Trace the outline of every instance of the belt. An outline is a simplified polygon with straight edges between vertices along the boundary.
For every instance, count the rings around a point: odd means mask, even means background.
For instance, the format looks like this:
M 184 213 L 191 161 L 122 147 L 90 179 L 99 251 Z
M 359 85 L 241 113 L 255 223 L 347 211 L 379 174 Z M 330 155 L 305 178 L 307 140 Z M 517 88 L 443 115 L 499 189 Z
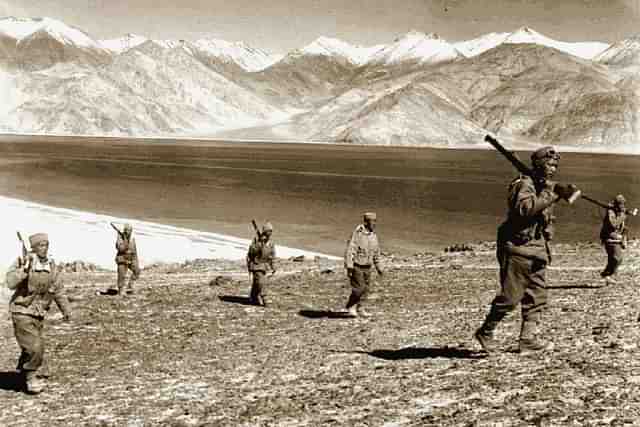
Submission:
M 354 263 L 354 266 L 360 268 L 364 269 L 368 269 L 372 267 L 371 266 L 369 263 L 369 265 L 365 265 Z

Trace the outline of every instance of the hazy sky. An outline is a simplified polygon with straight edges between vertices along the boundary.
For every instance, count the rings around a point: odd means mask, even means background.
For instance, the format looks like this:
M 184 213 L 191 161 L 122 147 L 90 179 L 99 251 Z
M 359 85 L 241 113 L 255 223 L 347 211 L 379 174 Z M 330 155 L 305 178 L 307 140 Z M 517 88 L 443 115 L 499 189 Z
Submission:
M 321 35 L 336 37 L 352 43 L 367 45 L 390 42 L 399 35 L 413 29 L 425 32 L 435 32 L 445 39 L 453 41 L 471 38 L 491 31 L 511 31 L 523 25 L 527 25 L 550 37 L 565 41 L 594 40 L 611 42 L 640 33 L 640 0 L 172 0 L 0 0 L 0 15 L 30 17 L 49 16 L 83 29 L 95 38 L 112 38 L 131 32 L 154 38 L 193 39 L 212 37 L 233 41 L 242 40 L 254 46 L 276 52 L 282 52 L 305 45 Z

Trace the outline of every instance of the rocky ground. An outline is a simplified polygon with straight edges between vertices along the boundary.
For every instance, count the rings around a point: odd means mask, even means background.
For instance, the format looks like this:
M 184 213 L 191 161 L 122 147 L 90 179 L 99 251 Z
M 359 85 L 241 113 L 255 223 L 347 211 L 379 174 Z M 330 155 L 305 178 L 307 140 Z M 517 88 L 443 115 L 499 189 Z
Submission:
M 438 253 L 427 253 L 406 257 L 386 255 L 387 274 L 378 281 L 370 303 L 371 319 L 343 319 L 337 314 L 350 292 L 341 263 L 327 260 L 283 261 L 269 288 L 273 303 L 266 309 L 246 305 L 250 279 L 240 263 L 199 260 L 180 265 L 155 265 L 144 270 L 135 295 L 126 299 L 98 294 L 115 282 L 115 272 L 79 271 L 66 273 L 66 285 L 74 311 L 73 321 L 65 324 L 55 310 L 45 328 L 51 377 L 49 390 L 36 397 L 20 392 L 13 370 L 19 353 L 5 312 L 0 341 L 0 426 L 148 426 L 403 426 L 640 425 L 639 296 L 637 291 L 640 242 L 632 242 L 617 285 L 603 286 L 598 274 L 605 262 L 604 252 L 598 245 L 559 246 L 549 276 L 550 305 L 544 319 L 547 333 L 556 342 L 553 351 L 524 357 L 514 351 L 518 331 L 519 313 L 510 316 L 498 329 L 502 352 L 486 357 L 470 337 L 481 322 L 496 291 L 496 265 L 491 244 L 460 245 Z

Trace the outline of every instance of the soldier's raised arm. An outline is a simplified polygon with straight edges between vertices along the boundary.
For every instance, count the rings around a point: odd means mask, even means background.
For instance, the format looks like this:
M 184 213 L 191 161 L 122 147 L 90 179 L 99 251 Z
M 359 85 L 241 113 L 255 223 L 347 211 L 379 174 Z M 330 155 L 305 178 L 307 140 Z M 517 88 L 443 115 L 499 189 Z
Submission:
M 5 276 L 7 287 L 12 290 L 17 288 L 17 286 L 27 278 L 28 274 L 23 268 L 21 268 L 19 260 L 16 260 L 9 268 Z

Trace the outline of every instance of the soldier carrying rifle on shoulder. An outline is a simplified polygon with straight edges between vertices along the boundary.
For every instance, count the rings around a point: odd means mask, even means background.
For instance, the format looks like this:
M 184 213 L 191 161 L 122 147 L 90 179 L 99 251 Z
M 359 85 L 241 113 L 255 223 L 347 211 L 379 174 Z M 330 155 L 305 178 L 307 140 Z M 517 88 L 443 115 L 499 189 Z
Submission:
M 21 350 L 21 354 L 17 366 L 18 373 L 22 376 L 27 388 L 27 392 L 34 394 L 42 392 L 46 386 L 46 379 L 48 375 L 45 359 L 45 352 L 43 336 L 44 319 L 49 310 L 52 301 L 55 301 L 63 315 L 65 322 L 70 319 L 71 313 L 68 299 L 65 295 L 61 276 L 53 259 L 48 256 L 49 242 L 48 235 L 44 233 L 37 233 L 29 237 L 31 252 L 27 249 L 19 232 L 18 237 L 22 243 L 23 255 L 14 262 L 6 274 L 6 281 L 8 288 L 14 290 L 10 303 L 10 311 L 16 339 Z
M 131 271 L 131 275 L 127 284 L 126 294 L 133 294 L 133 284 L 139 277 L 140 271 L 136 243 L 132 235 L 133 229 L 131 225 L 127 223 L 121 232 L 112 222 L 111 225 L 118 234 L 116 244 L 117 253 L 115 260 L 117 267 L 117 294 L 124 296 L 126 276 L 129 269 Z
M 557 184 L 552 180 L 558 168 L 560 156 L 554 148 L 549 146 L 537 150 L 531 155 L 532 169 L 529 169 L 491 137 L 487 136 L 486 140 L 491 143 L 520 170 L 521 175 L 509 184 L 507 219 L 498 227 L 497 244 L 497 257 L 500 268 L 500 288 L 483 323 L 474 335 L 484 350 L 490 352 L 495 349 L 494 330 L 503 318 L 521 303 L 522 319 L 519 346 L 521 354 L 546 350 L 552 347 L 551 343 L 540 341 L 538 327 L 541 312 L 545 309 L 547 302 L 546 281 L 545 273 L 547 265 L 551 262 L 551 254 L 549 242 L 554 237 L 552 208 L 560 199 L 572 203 L 581 193 L 575 186 Z
M 267 299 L 267 282 L 266 273 L 269 268 L 272 272 L 272 275 L 276 273 L 274 262 L 276 255 L 276 251 L 275 244 L 271 237 L 273 231 L 273 227 L 270 222 L 266 222 L 263 226 L 261 232 L 258 228 L 254 219 L 252 222 L 256 234 L 248 250 L 246 258 L 247 268 L 252 277 L 252 285 L 249 298 L 251 304 L 257 305 L 265 307 L 269 301 Z
M 603 221 L 600 233 L 600 239 L 606 251 L 608 259 L 607 265 L 601 273 L 601 277 L 605 280 L 607 284 L 613 284 L 617 283 L 613 277 L 617 272 L 619 267 L 623 260 L 623 250 L 626 249 L 627 234 L 626 223 L 627 215 L 637 215 L 637 209 L 629 210 L 626 209 L 626 200 L 624 196 L 620 194 L 615 197 L 609 205 L 602 205 L 607 209 Z

